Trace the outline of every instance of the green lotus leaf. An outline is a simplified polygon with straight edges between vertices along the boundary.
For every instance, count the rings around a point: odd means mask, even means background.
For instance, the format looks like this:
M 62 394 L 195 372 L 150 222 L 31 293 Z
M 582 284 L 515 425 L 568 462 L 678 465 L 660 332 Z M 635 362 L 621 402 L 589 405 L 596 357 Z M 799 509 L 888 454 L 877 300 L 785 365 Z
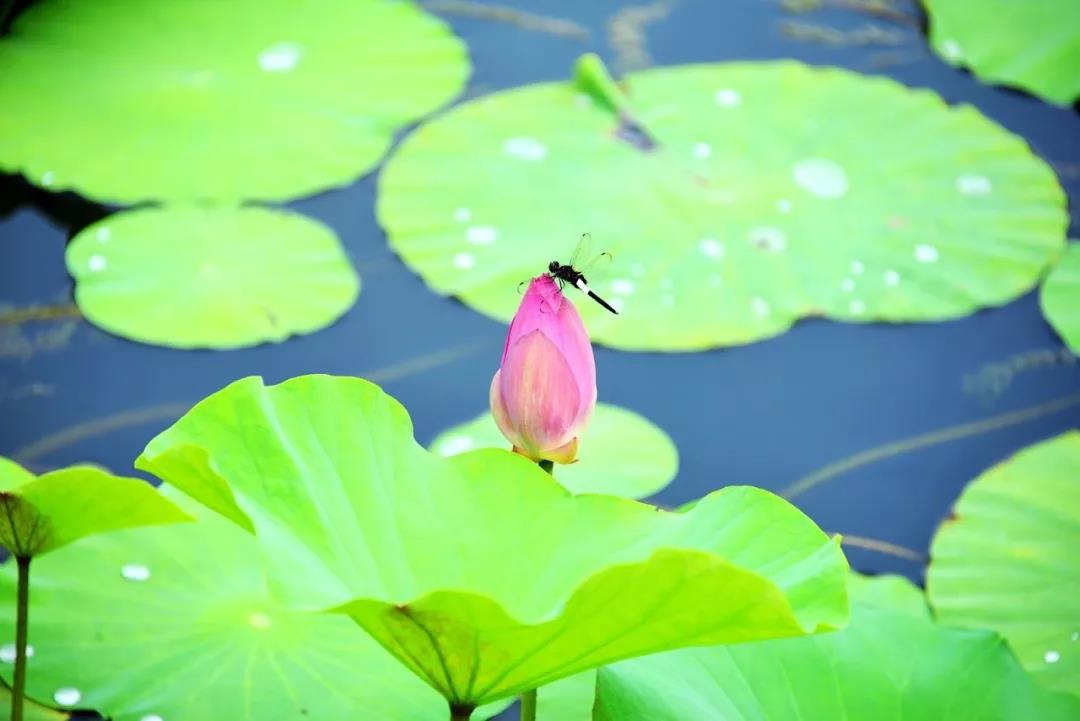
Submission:
M 1044 316 L 1074 353 L 1080 354 L 1080 243 L 1072 243 L 1064 256 L 1052 270 L 1042 286 L 1040 300 Z
M 29 558 L 38 556 L 90 535 L 113 530 L 148 525 L 169 524 L 192 520 L 189 516 L 160 495 L 151 485 L 139 479 L 118 477 L 91 466 L 75 466 L 47 473 L 37 477 L 11 460 L 0 457 L 0 543 L 14 556 Z
M 954 508 L 952 517 L 940 527 L 931 545 L 931 560 L 927 575 L 927 588 L 931 604 L 940 622 L 964 627 L 994 629 L 1007 640 L 1028 672 L 1049 687 L 1080 695 L 1080 534 L 1080 432 L 1072 431 L 1030 447 L 980 475 L 965 488 Z
M 30 613 L 30 642 L 34 651 L 29 660 L 28 693 L 43 701 L 99 711 L 114 721 L 151 721 L 155 719 L 242 721 L 370 718 L 382 721 L 445 721 L 445 702 L 345 617 L 291 612 L 269 597 L 259 566 L 258 552 L 251 535 L 188 500 L 186 504 L 199 523 L 122 531 L 86 539 L 34 563 Z M 12 638 L 15 582 L 10 562 L 0 574 L 0 638 Z M 10 678 L 11 666 L 4 666 L 3 674 Z
M 596 692 L 596 721 L 686 721 L 690 719 L 724 719 L 728 721 L 819 721 L 827 719 L 914 721 L 940 721 L 944 719 L 977 719 L 981 721 L 1069 721 L 1080 717 L 1080 699 L 1046 690 L 1028 677 L 1000 638 L 991 632 L 953 629 L 935 624 L 926 613 L 914 614 L 906 603 L 896 608 L 895 588 L 878 591 L 873 580 L 863 588 L 872 592 L 868 598 L 853 587 L 851 624 L 843 631 L 802 638 L 766 641 L 727 647 L 686 649 L 624 662 L 600 670 Z M 921 594 L 913 586 L 907 595 Z
M 269 388 L 257 378 L 242 379 L 204 400 L 149 444 L 136 464 L 253 531 L 262 550 L 271 589 L 291 607 L 348 614 L 387 649 L 458 708 L 465 710 L 614 660 L 685 645 L 723 643 L 808 633 L 842 625 L 846 619 L 845 560 L 838 544 L 782 498 L 751 487 L 729 487 L 708 496 L 690 513 L 670 513 L 632 501 L 601 495 L 572 496 L 535 465 L 508 450 L 480 450 L 445 459 L 426 451 L 414 439 L 407 411 L 376 386 L 361 379 L 306 375 Z
M 1065 196 L 1049 166 L 1033 155 L 1025 143 L 969 107 L 950 108 L 933 92 L 910 90 L 889 79 L 787 62 L 671 66 L 628 75 L 616 100 L 595 63 L 585 63 L 574 82 L 532 85 L 465 102 L 410 134 L 379 175 L 378 216 L 395 251 L 434 289 L 494 318 L 510 320 L 520 299 L 516 286 L 564 256 L 583 231 L 614 258 L 589 279 L 591 287 L 620 310 L 618 317 L 587 300 L 580 305 L 593 340 L 623 349 L 676 351 L 746 343 L 781 333 L 803 316 L 821 315 L 852 322 L 942 320 L 1007 302 L 1032 288 L 1065 247 Z M 631 116 L 614 112 L 615 103 L 633 111 Z
M 199 0 L 70 0 L 36 4 L 18 18 L 0 47 L 0 170 L 23 173 L 34 183 L 53 190 L 74 190 L 87 197 L 122 204 L 154 199 L 189 201 L 284 200 L 347 184 L 371 169 L 388 148 L 396 130 L 452 99 L 464 86 L 469 68 L 465 47 L 438 19 L 421 11 L 413 3 L 376 0 L 322 0 L 316 4 L 238 0 L 222 3 Z
M 579 459 L 576 463 L 558 467 L 555 475 L 560 484 L 574 493 L 600 493 L 631 498 L 645 498 L 666 487 L 674 478 L 678 470 L 678 452 L 674 443 L 664 431 L 637 413 L 614 405 L 599 403 L 580 442 Z M 477 448 L 497 447 L 505 448 L 509 445 L 488 412 L 474 419 L 445 431 L 435 438 L 430 445 L 431 450 L 439 455 L 448 456 Z
M 292 212 L 255 208 L 170 207 L 142 209 L 115 214 L 81 231 L 67 247 L 67 266 L 76 281 L 75 298 L 80 309 L 90 322 L 108 331 L 141 342 L 180 348 L 237 348 L 269 341 L 279 342 L 294 334 L 309 333 L 329 325 L 349 309 L 359 293 L 359 280 L 334 232 L 320 223 Z
M 1060 105 L 1070 105 L 1080 96 L 1080 5 L 1072 0 L 1038 0 L 1034 2 L 1017 2 L 1013 0 L 979 0 L 978 4 L 967 0 L 924 0 L 930 21 L 930 42 L 935 51 L 949 63 L 969 68 L 982 80 L 1020 88 Z

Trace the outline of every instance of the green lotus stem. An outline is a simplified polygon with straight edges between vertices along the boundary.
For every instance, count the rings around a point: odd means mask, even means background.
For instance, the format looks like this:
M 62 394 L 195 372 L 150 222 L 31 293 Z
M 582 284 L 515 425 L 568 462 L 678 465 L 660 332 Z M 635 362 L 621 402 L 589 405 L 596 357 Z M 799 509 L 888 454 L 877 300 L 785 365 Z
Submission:
M 451 703 L 450 706 L 450 721 L 470 721 L 472 713 L 475 707 L 466 705 Z
M 520 715 L 520 721 L 536 721 L 537 699 L 537 689 L 532 689 L 522 693 L 520 700 L 521 711 Z
M 31 559 L 28 555 L 16 557 L 18 573 L 17 580 L 16 657 L 12 690 L 11 721 L 23 721 L 23 702 L 25 689 L 28 613 L 29 573 Z
M 522 693 L 520 697 L 520 721 L 536 721 L 537 699 L 537 689 L 531 689 Z M 538 463 L 539 467 L 554 477 L 554 462 L 550 460 L 540 460 Z

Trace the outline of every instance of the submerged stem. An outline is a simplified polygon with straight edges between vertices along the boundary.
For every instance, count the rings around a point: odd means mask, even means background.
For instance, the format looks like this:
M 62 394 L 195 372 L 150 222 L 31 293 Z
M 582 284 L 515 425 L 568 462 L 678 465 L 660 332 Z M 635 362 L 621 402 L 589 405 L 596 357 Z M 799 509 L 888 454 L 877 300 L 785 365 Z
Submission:
M 27 556 L 16 557 L 18 573 L 17 579 L 16 657 L 12 689 L 11 721 L 23 721 L 23 703 L 25 687 L 28 614 L 29 573 L 31 557 Z
M 521 712 L 520 715 L 520 721 L 536 721 L 537 697 L 537 689 L 531 689 L 521 694 L 520 701 Z

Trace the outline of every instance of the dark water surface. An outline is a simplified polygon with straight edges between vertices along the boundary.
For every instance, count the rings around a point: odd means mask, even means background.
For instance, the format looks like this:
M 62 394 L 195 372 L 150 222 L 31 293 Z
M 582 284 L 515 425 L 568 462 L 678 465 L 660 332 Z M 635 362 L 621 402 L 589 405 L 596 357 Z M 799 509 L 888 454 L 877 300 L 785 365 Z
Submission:
M 642 412 L 671 433 L 681 451 L 681 474 L 658 500 L 675 505 L 734 482 L 781 490 L 835 461 L 895 441 L 1035 407 L 1032 413 L 1003 419 L 997 428 L 895 454 L 827 477 L 794 500 L 824 528 L 925 552 L 935 527 L 966 482 L 1015 451 L 1080 423 L 1080 370 L 1041 316 L 1035 292 L 1007 305 L 958 321 L 919 325 L 850 325 L 822 320 L 805 321 L 778 338 L 748 346 L 693 354 L 639 354 L 597 349 L 600 398 Z M 240 376 L 260 374 L 271 382 L 310 372 L 362 375 L 380 383 L 410 409 L 420 441 L 485 409 L 490 378 L 497 366 L 505 327 L 431 292 L 388 249 L 374 218 L 374 175 L 349 187 L 290 204 L 336 229 L 364 278 L 359 302 L 339 323 L 324 331 L 280 344 L 227 352 L 188 352 L 144 346 L 111 336 L 77 319 L 0 327 L 0 451 L 38 470 L 89 460 L 125 473 L 148 439 L 175 419 L 185 407 Z M 985 86 L 933 57 L 918 29 L 840 8 L 793 16 L 771 0 L 682 0 L 672 5 L 669 16 L 647 28 L 648 48 L 656 65 L 722 60 L 790 58 L 889 75 L 911 86 L 933 88 L 951 102 L 968 102 L 1027 141 L 1056 168 L 1072 200 L 1073 224 L 1080 190 L 1080 115 L 1011 91 Z M 558 37 L 488 20 L 445 15 L 470 47 L 474 69 L 468 96 L 538 81 L 567 79 L 577 56 L 590 49 L 617 63 L 604 25 L 622 2 L 519 1 L 506 4 L 576 21 L 591 33 L 590 41 Z M 65 303 L 72 289 L 62 261 L 66 239 L 105 210 L 68 196 L 48 196 L 11 177 L 0 179 L 0 304 Z M 851 30 L 870 24 L 901 34 L 897 48 L 836 46 L 790 38 L 780 28 L 785 20 Z M 921 582 L 922 563 L 853 546 L 847 550 L 854 566 L 869 572 L 897 571 Z M 552 239 L 556 250 L 568 239 Z

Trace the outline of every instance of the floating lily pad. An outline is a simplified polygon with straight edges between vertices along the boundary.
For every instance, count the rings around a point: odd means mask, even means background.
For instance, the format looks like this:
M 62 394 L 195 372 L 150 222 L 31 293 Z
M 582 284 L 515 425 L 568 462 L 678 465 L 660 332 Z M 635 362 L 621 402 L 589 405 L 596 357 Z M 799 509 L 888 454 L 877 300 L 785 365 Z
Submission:
M 115 721 L 151 721 L 155 719 L 241 721 L 371 718 L 383 721 L 446 721 L 446 703 L 345 617 L 290 612 L 269 597 L 259 566 L 258 551 L 250 535 L 209 511 L 193 508 L 198 524 L 117 532 L 86 540 L 34 563 L 30 615 L 32 656 L 29 660 L 28 692 L 37 699 L 76 708 L 95 709 Z M 10 562 L 0 574 L 0 640 L 12 639 L 15 584 Z M 0 671 L 9 678 L 12 668 L 0 646 Z
M 316 4 L 238 0 L 221 3 L 145 0 L 69 0 L 36 4 L 20 17 L 0 46 L 0 169 L 23 173 L 35 184 L 116 203 L 131 203 L 151 199 L 232 201 L 251 198 L 281 201 L 348 183 L 371 169 L 386 151 L 396 130 L 450 100 L 464 87 L 469 67 L 465 48 L 440 20 L 419 10 L 414 3 L 376 0 L 324 0 Z
M 600 493 L 631 498 L 644 498 L 657 492 L 673 481 L 678 469 L 678 452 L 672 440 L 664 431 L 637 413 L 620 407 L 602 403 L 597 405 L 589 426 L 581 440 L 578 463 L 557 467 L 555 475 L 560 484 L 574 493 Z M 431 451 L 447 457 L 478 448 L 507 448 L 509 444 L 502 435 L 489 412 L 472 420 L 443 432 L 431 444 Z
M 1013 0 L 982 0 L 975 6 L 968 0 L 923 0 L 930 18 L 930 40 L 934 50 L 949 63 L 970 68 L 980 79 L 1024 89 L 1057 104 L 1070 105 L 1080 97 L 1080 6 L 1075 0 L 1038 0 L 1025 2 Z
M 629 661 L 601 669 L 598 680 L 596 721 L 685 721 L 689 719 L 724 719 L 728 721 L 817 721 L 826 719 L 932 721 L 963 718 L 984 721 L 1068 721 L 1080 717 L 1080 700 L 1045 690 L 1027 676 L 998 636 L 990 632 L 952 629 L 934 624 L 926 614 L 912 614 L 906 604 L 899 609 L 861 597 L 854 591 L 851 625 L 839 632 L 798 639 L 777 640 L 727 647 L 683 650 Z M 917 589 L 909 586 L 909 595 L 921 596 Z
M 1069 247 L 1065 255 L 1053 269 L 1042 286 L 1040 299 L 1043 312 L 1048 321 L 1074 353 L 1080 354 L 1080 243 L 1072 243 Z
M 460 105 L 411 134 L 381 172 L 377 213 L 395 251 L 433 287 L 496 319 L 509 320 L 519 302 L 518 285 L 567 253 L 583 231 L 614 258 L 590 284 L 622 313 L 616 317 L 588 300 L 579 304 L 593 339 L 622 349 L 675 351 L 745 343 L 781 333 L 799 318 L 818 314 L 852 322 L 942 320 L 1007 302 L 1031 288 L 1065 245 L 1065 197 L 1052 171 L 1023 142 L 970 107 L 950 108 L 933 92 L 911 90 L 888 79 L 786 62 L 718 64 L 660 68 L 626 76 L 624 95 L 606 80 L 595 62 L 584 60 L 573 82 L 542 84 L 501 92 Z
M 0 457 L 0 542 L 14 556 L 35 557 L 90 535 L 118 529 L 147 525 L 168 524 L 191 520 L 189 516 L 160 496 L 154 487 L 140 479 L 117 477 L 95 467 L 77 466 L 50 472 L 38 477 L 8 459 Z
M 359 279 L 331 229 L 296 213 L 256 208 L 221 208 L 172 207 L 143 209 L 113 215 L 81 231 L 67 248 L 67 266 L 76 281 L 75 302 L 89 321 L 110 332 L 145 343 L 182 348 L 236 348 L 285 339 L 294 334 L 310 333 L 331 324 L 353 304 L 359 291 Z
M 306 375 L 268 388 L 257 377 L 240 380 L 206 399 L 149 444 L 136 463 L 256 533 L 273 590 L 292 607 L 347 613 L 392 653 L 451 702 L 465 707 L 496 700 L 617 659 L 685 645 L 723 643 L 801 634 L 837 627 L 846 621 L 845 561 L 838 544 L 784 500 L 759 489 L 731 486 L 706 497 L 689 513 L 666 513 L 651 506 L 609 496 L 569 494 L 536 465 L 506 450 L 480 450 L 444 459 L 417 445 L 406 410 L 374 385 L 361 379 Z
M 954 508 L 953 517 L 942 525 L 932 543 L 927 585 L 930 601 L 940 622 L 964 627 L 994 629 L 1007 639 L 1028 672 L 1048 686 L 1080 695 L 1080 521 L 1080 432 L 1072 431 L 1025 449 L 1000 465 L 991 468 L 967 486 Z

